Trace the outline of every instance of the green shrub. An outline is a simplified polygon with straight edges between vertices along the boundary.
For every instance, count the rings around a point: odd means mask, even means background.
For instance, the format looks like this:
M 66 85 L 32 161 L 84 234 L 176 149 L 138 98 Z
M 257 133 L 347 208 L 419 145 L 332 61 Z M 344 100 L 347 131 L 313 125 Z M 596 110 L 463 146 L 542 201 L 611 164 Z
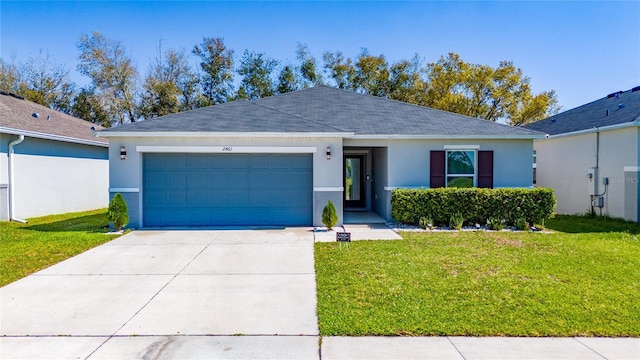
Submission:
M 505 220 L 497 218 L 491 218 L 487 220 L 487 229 L 492 230 L 499 231 L 505 228 L 506 224 Z
M 515 226 L 517 230 L 527 230 L 529 229 L 529 225 L 526 220 L 525 218 L 521 217 L 522 218 L 518 218 L 515 223 Z
M 124 198 L 120 193 L 116 193 L 112 199 L 109 204 L 107 215 L 108 220 L 112 222 L 116 231 L 120 231 L 122 227 L 127 225 L 129 221 L 128 211 L 128 207 L 126 202 Z
M 464 218 L 460 212 L 452 214 L 449 221 L 449 227 L 456 230 L 461 230 L 462 226 L 464 222 Z
M 322 215 L 322 220 L 323 224 L 327 227 L 328 230 L 330 230 L 337 224 L 338 218 L 336 210 L 330 199 L 325 207 L 324 207 Z
M 422 217 L 419 222 L 419 226 L 424 229 L 432 229 L 433 227 L 433 220 L 430 218 L 432 217 Z
M 545 188 L 536 188 L 532 189 L 516 188 L 487 189 L 483 188 L 435 188 L 433 189 L 396 189 L 392 191 L 392 216 L 396 221 L 418 225 L 420 217 L 431 217 L 435 225 L 446 225 L 453 214 L 460 212 L 464 219 L 472 223 L 486 223 L 487 219 L 492 218 L 504 219 L 509 223 L 514 224 L 520 217 L 530 224 L 538 224 L 553 216 L 555 209 L 556 201 L 553 190 Z

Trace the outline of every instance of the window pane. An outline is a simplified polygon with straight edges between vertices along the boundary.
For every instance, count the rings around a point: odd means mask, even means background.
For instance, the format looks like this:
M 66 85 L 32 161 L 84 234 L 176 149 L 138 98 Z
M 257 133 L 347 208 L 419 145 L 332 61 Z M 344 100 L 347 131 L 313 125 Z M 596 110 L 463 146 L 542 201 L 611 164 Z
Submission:
M 473 177 L 453 177 L 449 176 L 448 178 L 447 176 L 447 187 L 468 188 L 474 187 L 473 186 Z
M 474 163 L 475 151 L 447 151 L 447 174 L 475 174 Z
M 360 158 L 346 158 L 345 161 L 346 161 L 345 196 L 345 200 L 361 200 L 361 192 L 360 188 L 361 180 L 361 169 Z

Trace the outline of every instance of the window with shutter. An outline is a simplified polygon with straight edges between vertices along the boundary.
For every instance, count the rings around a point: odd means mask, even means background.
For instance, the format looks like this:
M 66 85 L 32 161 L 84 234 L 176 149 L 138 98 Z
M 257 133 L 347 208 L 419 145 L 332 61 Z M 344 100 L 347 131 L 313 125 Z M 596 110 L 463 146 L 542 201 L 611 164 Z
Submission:
M 466 187 L 493 188 L 493 151 L 481 151 L 473 149 L 457 149 L 444 151 L 434 150 L 430 152 L 430 188 L 445 187 Z

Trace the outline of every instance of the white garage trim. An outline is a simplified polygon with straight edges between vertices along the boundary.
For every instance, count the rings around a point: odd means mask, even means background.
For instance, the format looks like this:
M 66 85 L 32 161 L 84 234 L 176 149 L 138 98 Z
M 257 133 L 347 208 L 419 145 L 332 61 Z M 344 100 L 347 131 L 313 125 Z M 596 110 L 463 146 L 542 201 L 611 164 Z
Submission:
M 136 146 L 136 151 L 143 153 L 227 153 L 256 154 L 290 154 L 313 153 L 317 153 L 317 147 L 262 147 L 240 146 L 226 145 L 228 146 Z
M 344 191 L 344 187 L 314 187 L 314 189 L 313 190 L 317 192 L 330 192 L 334 191 L 336 192 L 340 192 Z
M 118 192 L 123 193 L 133 193 L 140 192 L 140 189 L 138 188 L 109 188 L 109 192 L 114 193 Z

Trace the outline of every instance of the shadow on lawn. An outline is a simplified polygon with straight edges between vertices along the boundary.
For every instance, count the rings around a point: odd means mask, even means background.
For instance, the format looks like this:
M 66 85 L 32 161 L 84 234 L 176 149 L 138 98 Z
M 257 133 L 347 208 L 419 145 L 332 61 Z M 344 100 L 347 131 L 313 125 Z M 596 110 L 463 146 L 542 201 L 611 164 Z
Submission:
M 41 224 L 26 225 L 22 227 L 22 229 L 42 232 L 58 232 L 73 231 L 95 233 L 103 233 L 108 231 L 108 221 L 103 213 L 97 214 L 83 216 L 66 220 Z
M 640 234 L 640 223 L 598 216 L 594 217 L 586 216 L 556 215 L 555 218 L 547 220 L 545 226 L 548 229 L 560 232 L 571 233 L 591 233 L 614 232 L 622 232 L 635 235 Z

